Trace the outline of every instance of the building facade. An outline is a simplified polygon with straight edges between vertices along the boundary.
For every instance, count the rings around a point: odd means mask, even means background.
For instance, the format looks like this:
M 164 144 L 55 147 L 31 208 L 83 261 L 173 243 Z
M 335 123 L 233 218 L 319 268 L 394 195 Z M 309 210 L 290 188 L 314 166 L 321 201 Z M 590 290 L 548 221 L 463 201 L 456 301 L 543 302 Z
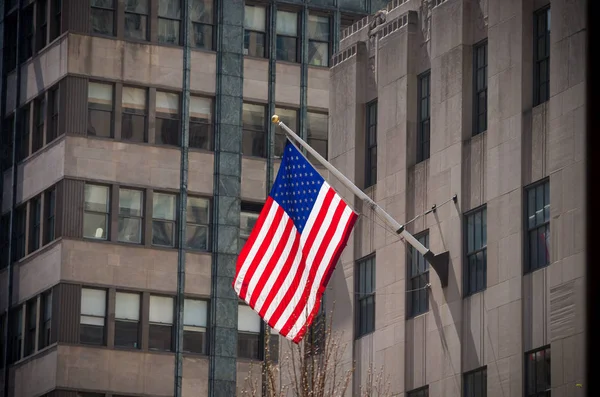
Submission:
M 331 181 L 362 214 L 326 292 L 328 310 L 335 304 L 333 323 L 347 345 L 345 363 L 357 362 L 353 382 L 353 396 L 368 382 L 369 364 L 389 377 L 392 395 L 413 397 L 510 396 L 585 396 L 585 168 L 586 2 L 561 0 L 395 0 L 387 5 L 385 18 L 367 17 L 342 33 L 339 50 L 333 57 L 330 80 L 329 159 L 367 193 L 434 253 L 450 252 L 448 284 L 443 287 L 439 276 L 417 251 L 385 227 L 385 223 L 335 181 Z
M 174 396 L 177 363 L 182 364 L 181 383 L 183 396 L 235 396 L 252 363 L 263 360 L 263 326 L 255 314 L 240 304 L 231 286 L 238 250 L 253 226 L 276 171 L 283 140 L 268 119 L 275 112 L 323 154 L 328 154 L 329 65 L 343 29 L 386 4 L 375 0 L 264 1 L 212 0 L 8 0 L 1 2 L 2 59 L 1 104 L 2 184 L 0 250 L 0 315 L 2 366 L 0 388 L 2 396 Z M 185 103 L 182 7 L 191 2 L 190 100 Z M 188 165 L 182 162 L 182 124 L 189 125 Z M 184 326 L 181 361 L 174 352 L 177 325 Z M 185 261 L 184 287 L 178 280 L 178 263 Z M 186 298 L 182 322 L 176 323 L 181 301 L 177 296 Z M 184 170 L 188 177 L 187 187 L 181 184 Z M 186 204 L 179 194 L 187 188 Z M 185 241 L 178 234 L 185 229 Z

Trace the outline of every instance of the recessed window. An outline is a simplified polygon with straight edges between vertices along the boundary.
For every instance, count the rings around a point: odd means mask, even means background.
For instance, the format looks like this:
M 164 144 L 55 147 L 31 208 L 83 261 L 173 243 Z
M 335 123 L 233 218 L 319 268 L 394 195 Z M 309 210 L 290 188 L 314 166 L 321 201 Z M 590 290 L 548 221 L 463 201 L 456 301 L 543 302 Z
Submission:
M 526 397 L 551 397 L 551 354 L 550 345 L 543 348 L 528 352 L 525 355 L 525 381 Z
M 536 184 L 526 189 L 526 216 L 527 220 L 526 249 L 527 256 L 526 271 L 530 272 L 544 267 L 550 264 L 550 200 L 549 181 Z
M 276 56 L 277 60 L 292 62 L 297 62 L 298 58 L 298 13 L 278 9 L 276 22 L 277 26 L 276 49 Z
M 473 50 L 474 64 L 474 86 L 475 90 L 474 95 L 474 127 L 473 136 L 487 130 L 487 69 L 488 47 L 487 39 L 485 41 L 475 46 Z
M 148 24 L 149 2 L 148 0 L 127 0 L 125 3 L 125 37 L 130 39 L 147 40 L 148 33 Z
M 186 244 L 186 248 L 191 249 L 204 251 L 208 250 L 209 218 L 209 200 L 196 197 L 188 197 L 187 202 Z
M 14 228 L 15 226 L 14 249 L 14 256 L 13 260 L 16 261 L 22 258 L 26 255 L 26 214 L 27 210 L 26 205 L 22 205 L 16 209 L 15 217 L 15 221 Z
M 245 5 L 244 24 L 245 29 L 244 34 L 244 54 L 256 57 L 265 57 L 266 37 L 266 8 L 263 6 Z
M 115 311 L 115 335 L 114 344 L 119 347 L 140 348 L 139 337 L 140 307 L 140 294 L 136 293 L 116 292 Z
M 308 49 L 308 62 L 310 65 L 321 66 L 328 66 L 330 54 L 329 48 L 330 38 L 330 18 L 327 16 L 309 14 L 308 25 L 308 34 L 309 38 Z
M 88 128 L 87 130 L 88 136 L 112 137 L 112 125 L 113 103 L 113 85 L 93 82 L 90 82 L 88 86 Z
M 44 93 L 34 101 L 34 134 L 32 138 L 32 154 L 36 152 L 43 147 L 45 118 L 46 118 L 46 105 L 45 95 Z
M 30 220 L 29 251 L 30 253 L 36 251 L 40 246 L 41 220 L 41 196 L 39 196 L 30 201 Z
M 51 24 L 51 33 L 50 40 L 52 41 L 57 38 L 61 34 L 62 28 L 61 18 L 62 12 L 62 0 L 51 0 L 51 13 L 52 17 Z
M 59 126 L 58 122 L 59 120 L 60 98 L 60 94 L 59 85 L 49 91 L 49 104 L 50 120 L 49 120 L 46 143 L 50 143 L 59 136 Z
M 430 70 L 418 76 L 418 115 L 417 138 L 417 163 L 424 161 L 430 157 Z
M 10 242 L 9 238 L 10 234 L 10 212 L 0 217 L 0 270 L 8 266 L 9 260 L 8 256 L 9 252 L 8 247 Z
M 375 292 L 376 288 L 375 275 L 375 257 L 371 256 L 357 263 L 356 274 L 356 337 L 359 338 L 367 334 L 372 333 L 375 329 Z
M 24 357 L 29 356 L 35 352 L 35 348 L 37 320 L 37 299 L 35 298 L 27 302 L 26 309 L 26 329 L 25 346 L 25 350 Z
M 151 295 L 150 300 L 149 327 L 149 349 L 169 351 L 172 349 L 172 334 L 173 322 L 174 300 L 172 297 L 157 296 Z
M 328 158 L 328 115 L 323 113 L 307 112 L 307 122 L 308 144 L 314 149 L 323 157 L 326 159 Z M 309 155 L 308 159 L 315 161 L 311 155 Z
M 373 185 L 377 182 L 377 105 L 377 100 L 368 104 L 366 109 L 367 119 L 366 144 L 366 148 L 365 187 L 369 187 Z
M 109 195 L 110 189 L 106 186 L 86 184 L 84 194 L 85 198 L 84 209 L 84 237 L 93 239 L 106 240 L 108 235 L 108 227 L 110 202 Z
M 20 61 L 23 62 L 27 60 L 33 56 L 34 50 L 34 3 L 24 8 L 21 12 L 21 33 L 22 37 L 21 46 Z
M 19 135 L 19 149 L 17 153 L 17 162 L 21 161 L 28 157 L 29 153 L 30 129 L 30 106 L 29 104 L 22 107 L 20 115 L 21 119 Z
M 2 135 L 1 139 L 3 148 L 2 153 L 3 155 L 0 159 L 0 164 L 1 166 L 0 171 L 5 171 L 9 170 L 12 166 L 13 160 L 12 154 L 13 140 L 13 131 L 15 123 L 15 114 L 14 112 L 5 118 L 4 123 L 4 127 L 1 133 Z
M 549 6 L 534 13 L 534 54 L 533 58 L 534 62 L 534 106 L 541 104 L 549 99 L 550 61 L 550 41 L 551 13 Z
M 181 4 L 180 0 L 158 0 L 158 39 L 159 43 L 178 45 L 180 44 L 181 18 Z
M 189 299 L 185 299 L 184 310 L 183 351 L 204 354 L 206 353 L 206 333 L 208 302 L 201 300 Z
M 466 216 L 466 253 L 465 284 L 465 296 L 467 296 L 486 289 L 487 269 L 487 211 L 485 207 L 471 213 Z
M 37 27 L 37 31 L 36 50 L 38 51 L 45 47 L 47 43 L 47 30 L 48 26 L 47 11 L 47 0 L 37 0 L 36 5 L 37 18 L 36 23 Z
M 176 211 L 176 196 L 172 194 L 160 193 L 154 192 L 153 197 L 152 244 L 158 246 L 171 247 L 175 247 Z
M 295 109 L 276 108 L 275 113 L 280 116 L 281 120 L 291 129 L 296 132 L 298 131 L 298 111 Z M 275 128 L 274 147 L 274 156 L 281 158 L 283 155 L 283 151 L 287 140 L 285 134 L 281 128 Z
M 6 324 L 6 317 L 3 313 L 1 316 L 0 314 L 0 335 L 4 335 L 5 334 Z M 0 356 L 4 358 L 5 347 L 6 349 L 4 337 L 3 337 L 1 338 L 0 339 Z M 4 359 L 0 364 L 0 368 L 4 368 Z
M 143 196 L 143 192 L 139 190 L 127 189 L 121 188 L 119 191 L 119 208 L 118 231 L 118 238 L 119 242 L 134 243 L 140 244 L 142 240 L 142 226 L 144 201 Z
M 112 36 L 114 35 L 115 5 L 115 0 L 90 0 L 91 9 L 90 12 L 90 22 L 92 33 Z
M 192 0 L 192 11 L 191 16 L 193 31 L 193 45 L 196 47 L 211 50 L 213 46 L 214 17 L 213 0 Z
M 246 243 L 258 219 L 260 212 L 259 208 L 252 209 L 248 208 L 244 208 L 244 206 L 242 203 L 242 208 L 240 214 L 240 238 L 239 249 L 241 250 Z
M 189 147 L 208 150 L 212 150 L 213 144 L 212 140 L 213 136 L 212 119 L 212 99 L 198 96 L 190 96 L 190 112 L 189 135 Z
M 121 136 L 123 140 L 138 142 L 145 142 L 146 140 L 147 89 L 128 87 L 123 87 L 122 94 L 122 119 Z
M 429 397 L 428 388 L 428 386 L 425 386 L 425 387 L 414 390 L 407 393 L 407 397 Z
M 242 154 L 248 156 L 265 157 L 266 155 L 265 145 L 266 141 L 266 125 L 265 121 L 266 117 L 266 108 L 264 105 L 245 103 L 243 105 L 243 111 Z
M 45 192 L 45 198 L 44 203 L 45 207 L 44 214 L 45 218 L 44 231 L 44 244 L 47 244 L 55 239 L 55 228 L 56 206 L 56 190 L 57 189 L 53 188 Z
M 250 359 L 261 359 L 260 349 L 261 320 L 257 313 L 247 305 L 238 305 L 238 357 Z
M 156 96 L 156 118 L 155 122 L 156 132 L 155 139 L 157 144 L 171 145 L 178 146 L 180 133 L 179 129 L 180 105 L 179 95 L 175 93 L 170 93 L 157 91 Z
M 13 363 L 18 361 L 22 358 L 23 338 L 23 306 L 21 306 L 17 309 L 12 311 L 10 318 L 11 322 L 12 337 L 8 347 L 10 350 L 10 362 Z
M 81 305 L 80 328 L 80 344 L 104 345 L 105 341 L 106 299 L 106 290 L 96 289 L 82 288 L 81 293 Z
M 411 246 L 408 250 L 408 257 L 406 262 L 408 266 L 407 301 L 407 305 L 409 317 L 414 317 L 428 311 L 428 290 L 427 286 L 429 283 L 429 265 L 422 254 Z M 425 233 L 415 238 L 424 246 L 428 248 L 429 242 L 429 234 Z
M 7 15 L 4 24 L 4 47 L 3 56 L 4 64 L 7 74 L 11 73 L 16 68 L 17 62 L 17 48 L 19 41 L 17 37 L 17 11 Z
M 51 341 L 51 332 L 52 310 L 52 290 L 48 290 L 42 294 L 41 298 L 40 317 L 39 349 L 45 348 L 50 345 Z
M 464 397 L 487 397 L 487 371 L 486 367 L 484 367 L 471 372 L 464 374 Z

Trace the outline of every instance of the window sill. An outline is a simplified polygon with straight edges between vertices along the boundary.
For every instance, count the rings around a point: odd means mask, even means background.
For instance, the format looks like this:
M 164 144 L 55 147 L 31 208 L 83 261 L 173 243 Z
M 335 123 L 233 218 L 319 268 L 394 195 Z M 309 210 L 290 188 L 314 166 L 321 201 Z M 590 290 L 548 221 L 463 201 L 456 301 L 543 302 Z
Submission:
M 371 331 L 364 334 L 359 335 L 361 336 L 356 336 L 355 339 L 355 341 L 358 341 L 367 336 L 372 335 L 374 334 L 376 330 L 375 329 Z
M 62 237 L 58 237 L 52 241 L 42 246 L 36 250 L 28 254 L 22 258 L 17 261 L 13 262 L 13 265 L 21 266 L 29 262 L 38 256 L 48 251 L 58 244 L 62 241 Z
M 40 155 L 44 152 L 49 150 L 63 140 L 64 140 L 65 135 L 64 133 L 59 135 L 50 142 L 46 143 L 46 144 L 34 152 L 30 154 L 26 157 L 16 163 L 17 165 L 18 166 L 24 163 L 29 161 L 34 158 Z
M 406 321 L 414 320 L 417 319 L 417 318 L 428 314 L 430 310 L 427 310 L 427 311 L 420 313 L 412 315 L 406 317 Z
M 33 353 L 11 364 L 10 363 L 8 367 L 21 366 L 31 361 L 39 358 L 49 353 L 57 348 L 58 344 L 56 342 L 54 343 L 49 345 L 36 352 Z
M 276 63 L 279 64 L 294 66 L 298 66 L 299 67 L 301 66 L 301 62 L 298 61 L 296 62 L 281 60 L 276 60 Z

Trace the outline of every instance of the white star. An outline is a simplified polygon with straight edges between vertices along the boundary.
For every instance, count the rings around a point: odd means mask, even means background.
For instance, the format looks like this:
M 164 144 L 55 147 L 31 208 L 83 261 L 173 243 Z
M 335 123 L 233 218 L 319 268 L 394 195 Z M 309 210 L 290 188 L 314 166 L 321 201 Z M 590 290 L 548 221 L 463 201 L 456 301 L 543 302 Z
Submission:
M 306 165 L 304 163 L 303 168 L 306 168 Z

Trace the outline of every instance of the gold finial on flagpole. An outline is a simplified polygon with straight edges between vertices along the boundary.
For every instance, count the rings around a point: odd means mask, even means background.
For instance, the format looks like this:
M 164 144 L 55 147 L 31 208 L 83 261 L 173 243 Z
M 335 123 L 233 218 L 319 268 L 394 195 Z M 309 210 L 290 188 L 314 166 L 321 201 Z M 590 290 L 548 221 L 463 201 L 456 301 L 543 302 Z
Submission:
M 279 116 L 278 115 L 274 115 L 271 117 L 271 121 L 275 124 L 278 124 L 280 120 Z

